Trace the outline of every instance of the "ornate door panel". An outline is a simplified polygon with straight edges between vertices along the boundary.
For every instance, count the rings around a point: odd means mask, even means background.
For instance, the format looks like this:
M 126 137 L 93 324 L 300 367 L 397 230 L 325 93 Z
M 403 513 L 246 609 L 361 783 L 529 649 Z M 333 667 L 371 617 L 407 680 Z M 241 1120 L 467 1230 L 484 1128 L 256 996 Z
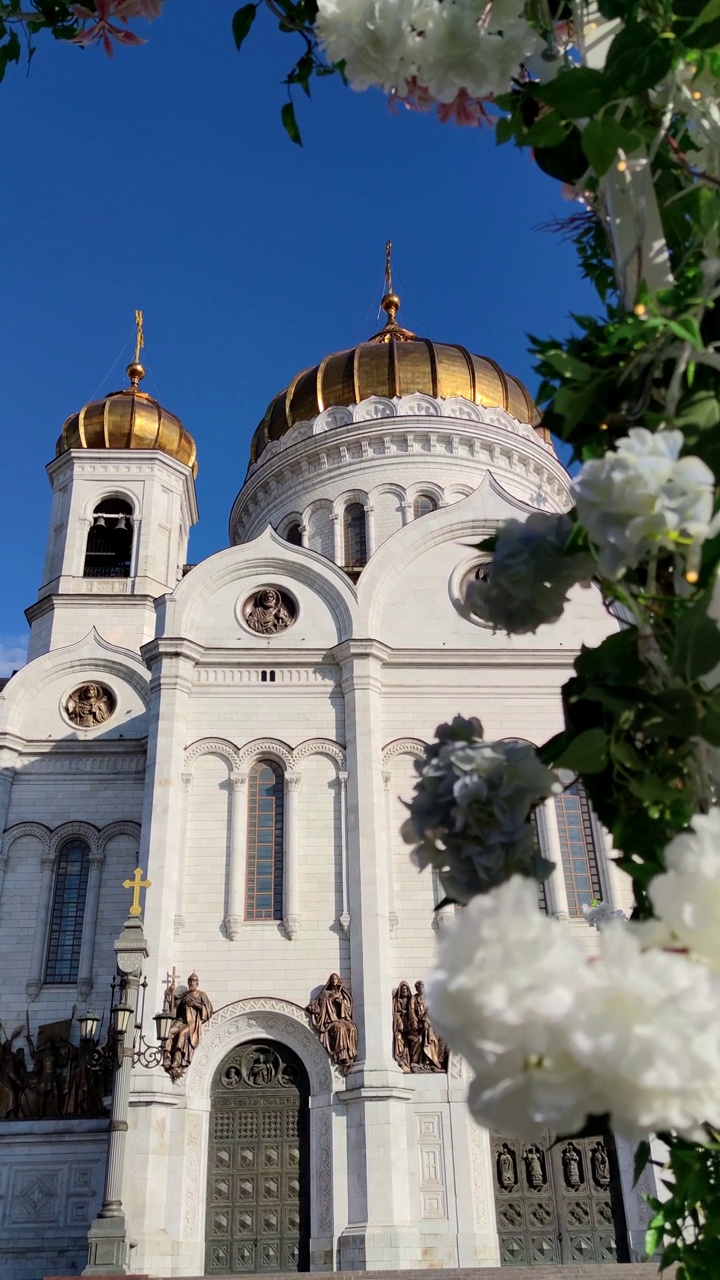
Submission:
M 206 1275 L 309 1270 L 309 1162 L 307 1077 L 301 1063 L 288 1049 L 278 1044 L 257 1043 L 238 1046 L 221 1064 L 213 1084 L 210 1121 L 206 1234 Z
M 508 1265 L 574 1264 L 630 1261 L 614 1143 L 607 1137 L 564 1140 L 551 1147 L 547 1141 L 524 1143 L 516 1139 L 496 1136 L 492 1139 L 497 1219 L 502 1263 Z

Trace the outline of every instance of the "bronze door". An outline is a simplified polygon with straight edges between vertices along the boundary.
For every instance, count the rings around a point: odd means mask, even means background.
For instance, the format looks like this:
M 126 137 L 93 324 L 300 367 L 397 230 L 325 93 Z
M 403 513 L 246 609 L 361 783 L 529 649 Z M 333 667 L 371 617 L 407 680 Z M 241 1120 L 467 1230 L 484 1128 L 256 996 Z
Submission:
M 630 1261 L 614 1142 L 610 1136 L 559 1141 L 551 1147 L 547 1141 L 525 1142 L 496 1135 L 493 1139 L 495 1196 L 502 1265 L 538 1266 L 552 1264 L 575 1264 Z
M 309 1184 L 308 1085 L 306 1073 L 297 1057 L 282 1045 L 266 1043 L 241 1044 L 226 1057 L 216 1074 L 212 1090 L 208 1163 L 208 1188 L 206 1230 L 206 1275 L 217 1275 L 265 1272 L 305 1271 L 309 1269 Z

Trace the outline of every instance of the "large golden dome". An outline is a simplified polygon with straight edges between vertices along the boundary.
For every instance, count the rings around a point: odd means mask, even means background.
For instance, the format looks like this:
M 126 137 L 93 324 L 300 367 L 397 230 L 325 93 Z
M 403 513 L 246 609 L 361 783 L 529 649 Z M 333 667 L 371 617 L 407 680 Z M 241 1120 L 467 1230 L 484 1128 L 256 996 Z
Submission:
M 475 355 L 460 345 L 436 343 L 420 337 L 398 325 L 395 318 L 400 302 L 396 294 L 388 292 L 381 304 L 387 315 L 386 327 L 368 340 L 352 348 L 329 355 L 317 365 L 298 373 L 288 386 L 273 399 L 253 436 L 250 462 L 255 463 L 269 443 L 282 437 L 297 422 L 311 420 L 330 406 L 351 406 L 372 395 L 392 397 L 418 392 L 442 398 L 462 397 L 478 405 L 502 408 L 515 418 L 539 427 L 540 416 L 526 387 L 488 357 Z
M 101 400 L 90 402 L 66 420 L 56 446 L 56 457 L 71 449 L 158 450 L 176 459 L 197 473 L 197 454 L 195 442 L 178 418 L 147 393 L 140 390 L 138 385 L 145 372 L 141 364 L 136 361 L 128 365 L 127 372 L 132 384 L 128 388 L 110 393 Z

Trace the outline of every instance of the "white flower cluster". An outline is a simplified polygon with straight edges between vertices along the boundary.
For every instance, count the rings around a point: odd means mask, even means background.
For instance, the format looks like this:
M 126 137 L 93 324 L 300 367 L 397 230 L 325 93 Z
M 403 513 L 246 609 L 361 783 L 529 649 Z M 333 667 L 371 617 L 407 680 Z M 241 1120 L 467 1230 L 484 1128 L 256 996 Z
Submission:
M 521 63 L 542 48 L 542 42 L 524 17 L 525 0 L 418 0 L 320 0 L 315 29 L 325 52 L 332 62 L 344 61 L 349 82 L 358 90 L 376 86 L 404 98 L 416 82 L 441 103 L 451 103 L 462 91 L 479 100 L 508 90 L 511 78 L 518 73 Z
M 718 99 L 718 80 L 706 62 L 701 70 L 694 62 L 682 61 L 675 66 L 670 74 L 652 93 L 660 105 L 677 117 L 683 117 L 690 137 L 696 149 L 686 148 L 686 159 L 692 168 L 716 178 L 720 178 L 720 103 Z
M 591 905 L 583 904 L 582 909 L 586 923 L 591 927 L 598 929 L 611 920 L 626 920 L 627 918 L 624 912 L 619 909 L 615 910 L 606 902 L 600 900 Z
M 557 777 L 542 764 L 531 744 L 509 741 L 483 742 L 480 722 L 457 717 L 449 724 L 439 726 L 436 732 L 437 742 L 428 747 L 426 759 L 415 763 L 420 779 L 409 807 L 410 816 L 401 830 L 405 841 L 414 845 L 413 858 L 420 867 L 435 866 L 446 894 L 461 903 L 503 881 L 516 872 L 545 879 L 553 868 L 538 851 L 531 815 L 532 806 L 563 788 Z
M 660 920 L 645 928 L 617 920 L 605 921 L 598 937 L 599 954 L 589 960 L 583 944 L 566 924 L 538 912 L 536 885 L 517 875 L 490 893 L 472 899 L 445 940 L 427 990 L 437 1029 L 465 1056 L 475 1073 L 468 1100 L 476 1120 L 491 1128 L 529 1138 L 540 1136 L 545 1125 L 555 1134 L 578 1132 L 591 1117 L 609 1115 L 613 1130 L 634 1140 L 650 1132 L 673 1130 L 693 1140 L 703 1141 L 703 1123 L 720 1124 L 720 947 L 717 924 L 720 913 L 720 809 L 693 819 L 694 830 L 675 839 L 666 850 L 667 873 L 653 880 L 649 893 Z
M 467 589 L 464 603 L 467 611 L 509 634 L 535 632 L 540 625 L 557 621 L 562 614 L 570 588 L 580 582 L 589 583 L 594 570 L 594 561 L 588 553 L 567 553 L 565 549 L 574 526 L 567 515 L 534 513 L 524 522 L 511 519 L 502 524 L 493 556 L 484 579 L 471 582 Z
M 713 517 L 715 481 L 712 471 L 701 459 L 691 456 L 679 458 L 684 439 L 681 431 L 663 430 L 653 433 L 644 428 L 634 428 L 602 457 L 585 463 L 572 485 L 578 517 L 599 550 L 598 564 L 600 572 L 607 577 L 617 579 L 647 556 L 661 548 L 675 552 L 682 559 L 692 561 L 700 544 L 720 529 L 720 516 Z

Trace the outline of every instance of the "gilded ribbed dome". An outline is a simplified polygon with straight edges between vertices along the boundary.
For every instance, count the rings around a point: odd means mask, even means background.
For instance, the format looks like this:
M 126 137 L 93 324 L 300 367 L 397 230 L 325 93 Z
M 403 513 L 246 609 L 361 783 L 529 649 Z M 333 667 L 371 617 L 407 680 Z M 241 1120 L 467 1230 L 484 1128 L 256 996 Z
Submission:
M 253 436 L 250 462 L 255 463 L 270 442 L 280 439 L 297 422 L 311 420 L 330 406 L 351 406 L 370 396 L 397 397 L 416 392 L 442 398 L 462 397 L 478 405 L 502 408 L 515 418 L 539 427 L 540 415 L 526 387 L 488 357 L 475 355 L 460 345 L 436 343 L 420 337 L 396 324 L 395 316 L 400 304 L 396 294 L 387 293 L 381 304 L 388 317 L 385 327 L 368 340 L 352 348 L 329 355 L 318 364 L 297 374 L 288 386 L 273 399 Z
M 150 395 L 140 390 L 138 384 L 145 372 L 141 365 L 135 361 L 127 369 L 132 385 L 125 389 L 110 393 L 101 400 L 90 402 L 66 420 L 56 446 L 56 457 L 70 449 L 158 450 L 180 461 L 197 473 L 197 454 L 195 442 L 178 418 L 162 406 Z

